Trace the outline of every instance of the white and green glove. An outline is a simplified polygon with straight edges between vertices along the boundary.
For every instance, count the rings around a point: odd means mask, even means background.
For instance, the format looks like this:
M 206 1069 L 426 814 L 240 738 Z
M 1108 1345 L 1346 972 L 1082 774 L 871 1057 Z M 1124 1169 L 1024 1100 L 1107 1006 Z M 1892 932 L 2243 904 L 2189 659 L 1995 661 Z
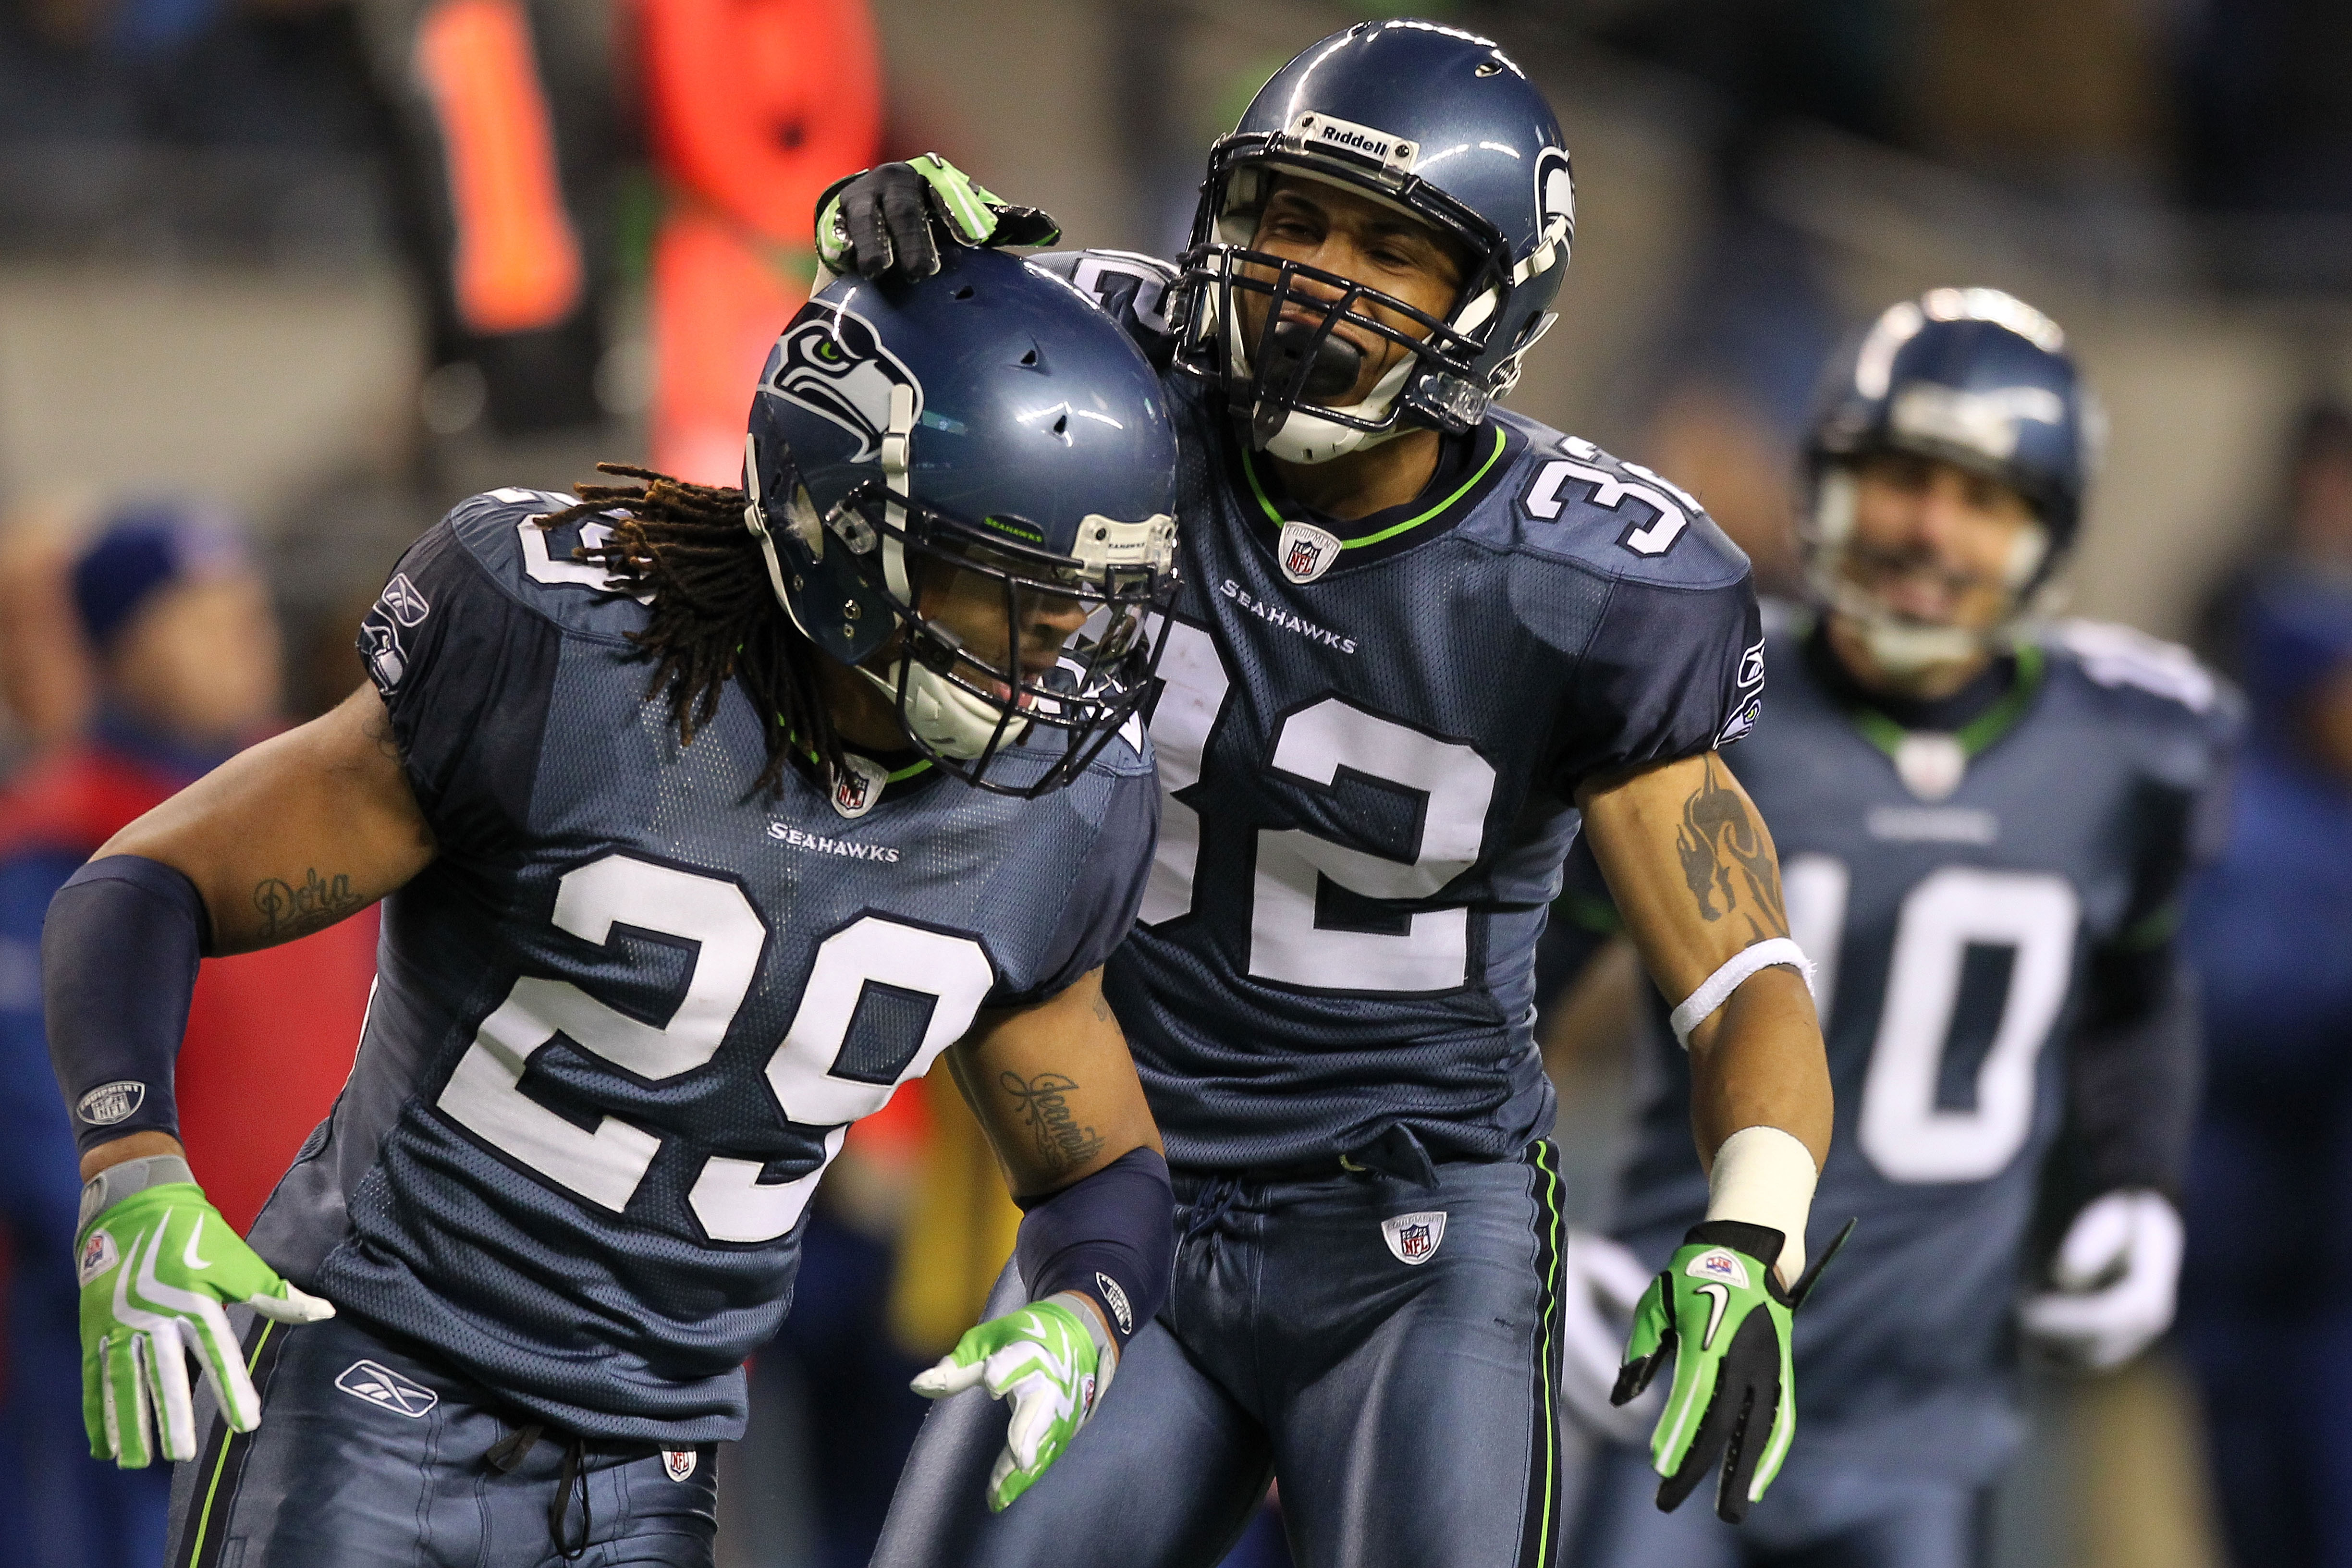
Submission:
M 936 274 L 940 267 L 934 225 L 941 226 L 953 240 L 971 247 L 1051 245 L 1061 237 L 1057 224 L 1045 212 L 1004 202 L 935 153 L 925 153 L 907 162 L 886 163 L 840 181 L 819 197 L 815 238 L 820 262 L 835 277 L 854 271 L 873 280 L 893 274 L 911 279 Z
M 223 1306 L 240 1302 L 279 1322 L 311 1322 L 333 1316 L 335 1308 L 278 1277 L 226 1223 L 194 1184 L 184 1159 L 157 1155 L 109 1167 L 85 1186 L 77 1247 L 85 1424 L 94 1456 L 127 1468 L 144 1468 L 153 1458 L 153 1435 L 160 1425 L 162 1457 L 170 1461 L 194 1460 L 198 1455 L 187 1356 L 195 1353 L 231 1430 L 249 1432 L 260 1422 L 259 1403 Z
M 1001 1511 L 1030 1487 L 1060 1455 L 1091 1415 L 1114 1373 L 1119 1353 L 1090 1301 L 1076 1292 L 1059 1292 L 968 1330 L 950 1353 L 912 1381 L 914 1392 L 936 1400 L 984 1385 L 991 1396 L 1013 1401 L 1007 1443 L 992 1469 L 987 1500 L 992 1512 Z

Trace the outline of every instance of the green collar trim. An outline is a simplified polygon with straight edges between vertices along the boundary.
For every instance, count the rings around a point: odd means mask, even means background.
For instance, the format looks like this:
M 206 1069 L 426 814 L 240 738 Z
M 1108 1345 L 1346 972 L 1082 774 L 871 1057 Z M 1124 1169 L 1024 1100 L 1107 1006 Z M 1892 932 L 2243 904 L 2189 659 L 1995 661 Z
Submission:
M 1953 733 L 1966 758 L 1973 760 L 2012 730 L 2034 700 L 2046 673 L 2046 657 L 2042 647 L 2031 642 L 2016 647 L 2017 677 L 2010 690 L 1994 705 Z M 1864 737 L 1891 759 L 1896 757 L 1910 732 L 1876 709 L 1858 706 L 1848 709 L 1848 718 Z
M 1494 444 L 1486 460 L 1446 498 L 1423 511 L 1367 536 L 1340 541 L 1342 549 L 1355 549 L 1381 543 L 1425 522 L 1452 508 L 1485 479 L 1505 449 L 1507 436 L 1499 425 L 1494 427 Z M 1278 528 L 1286 521 L 1269 498 L 1257 474 L 1251 453 L 1245 448 L 1241 451 L 1242 465 L 1255 496 L 1265 517 Z
M 912 778 L 932 768 L 934 764 L 930 758 L 922 758 L 908 765 L 886 773 L 886 783 L 897 783 Z M 823 766 L 823 760 L 814 750 L 803 745 L 799 749 L 811 763 Z M 779 714 L 777 718 L 780 724 L 785 722 Z M 797 745 L 797 735 L 792 738 Z M 864 753 L 849 753 L 863 757 Z

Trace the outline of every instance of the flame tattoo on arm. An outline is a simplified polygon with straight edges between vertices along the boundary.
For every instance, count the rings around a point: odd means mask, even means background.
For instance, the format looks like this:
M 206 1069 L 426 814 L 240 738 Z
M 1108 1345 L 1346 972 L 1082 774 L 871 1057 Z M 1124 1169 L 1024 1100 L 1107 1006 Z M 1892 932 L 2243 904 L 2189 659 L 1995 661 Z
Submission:
M 1776 859 L 1742 795 L 1722 783 L 1722 764 L 1710 754 L 1700 786 L 1686 798 L 1675 842 L 1685 878 L 1703 918 L 1711 922 L 1738 912 L 1747 920 L 1755 941 L 1789 934 Z

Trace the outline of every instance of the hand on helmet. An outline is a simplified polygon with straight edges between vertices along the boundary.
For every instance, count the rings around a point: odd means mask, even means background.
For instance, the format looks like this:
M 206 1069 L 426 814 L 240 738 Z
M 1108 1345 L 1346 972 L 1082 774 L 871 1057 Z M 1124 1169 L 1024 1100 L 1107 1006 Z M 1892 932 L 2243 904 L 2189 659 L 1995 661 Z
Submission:
M 853 270 L 869 279 L 925 278 L 940 268 L 936 226 L 953 241 L 973 247 L 1049 246 L 1061 237 L 1057 224 L 1039 209 L 1008 205 L 933 153 L 908 162 L 885 163 L 836 184 L 819 199 L 815 241 L 823 266 L 838 277 Z

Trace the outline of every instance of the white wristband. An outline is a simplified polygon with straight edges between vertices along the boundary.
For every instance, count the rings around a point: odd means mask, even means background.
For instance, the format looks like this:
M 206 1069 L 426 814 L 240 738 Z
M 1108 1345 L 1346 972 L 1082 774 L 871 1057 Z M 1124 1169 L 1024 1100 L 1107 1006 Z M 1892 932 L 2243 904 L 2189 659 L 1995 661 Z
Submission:
M 1706 1220 L 1733 1220 L 1779 1230 L 1786 1239 L 1775 1269 L 1785 1287 L 1793 1285 L 1802 1273 L 1805 1260 L 1805 1231 L 1818 1173 L 1811 1152 L 1800 1140 L 1780 1128 L 1759 1124 L 1735 1131 L 1716 1152 L 1709 1176 L 1710 1198 Z
M 1794 940 L 1784 937 L 1763 940 L 1740 951 L 1710 975 L 1670 1014 L 1670 1025 L 1679 1043 L 1688 1050 L 1691 1032 L 1728 1000 L 1733 991 L 1764 967 L 1785 966 L 1796 970 L 1811 992 L 1813 982 L 1813 966 Z

